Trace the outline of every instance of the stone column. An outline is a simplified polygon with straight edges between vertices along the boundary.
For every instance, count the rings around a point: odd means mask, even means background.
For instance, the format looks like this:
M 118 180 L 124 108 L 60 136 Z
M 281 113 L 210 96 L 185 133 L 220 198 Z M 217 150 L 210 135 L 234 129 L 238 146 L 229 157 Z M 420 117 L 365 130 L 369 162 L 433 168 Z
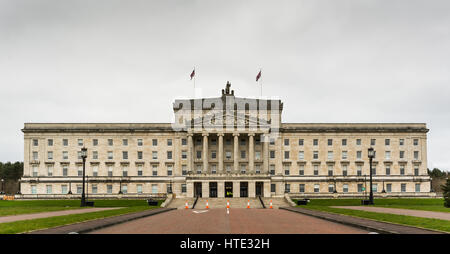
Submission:
M 264 142 L 261 138 L 261 141 L 263 141 L 263 151 L 262 155 L 263 161 L 263 167 L 262 172 L 266 174 L 269 174 L 269 140 L 267 136 L 264 140 Z
M 188 135 L 188 168 L 189 166 L 188 171 L 194 172 L 194 154 L 193 139 L 193 135 L 194 134 L 190 133 Z
M 254 173 L 254 138 L 255 134 L 253 133 L 249 133 L 249 161 L 249 173 Z
M 240 197 L 240 182 L 238 181 L 233 181 L 233 197 Z
M 217 184 L 218 191 L 217 189 L 218 194 L 218 198 L 223 198 L 225 197 L 224 188 L 224 183 L 223 181 L 219 181 Z
M 202 134 L 203 138 L 203 172 L 207 173 L 209 172 L 208 165 L 208 134 L 206 133 L 204 133 Z
M 218 161 L 219 159 L 218 166 L 219 167 L 218 169 L 219 173 L 223 173 L 224 172 L 224 168 L 223 157 L 224 159 L 223 152 L 223 139 L 224 135 L 223 133 L 219 133 L 218 136 Z
M 239 172 L 239 133 L 233 133 L 234 139 L 234 156 L 233 160 L 234 164 L 234 170 L 235 172 Z M 234 190 L 233 191 L 234 193 Z

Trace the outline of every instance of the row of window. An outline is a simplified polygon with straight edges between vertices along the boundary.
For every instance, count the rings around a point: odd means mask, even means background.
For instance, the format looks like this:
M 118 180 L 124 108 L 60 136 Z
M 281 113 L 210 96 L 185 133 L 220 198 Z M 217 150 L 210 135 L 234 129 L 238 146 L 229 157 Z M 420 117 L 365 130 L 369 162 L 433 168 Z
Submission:
M 75 189 L 72 193 L 71 187 L 65 184 L 60 185 L 60 193 L 54 192 L 54 188 L 53 185 L 46 185 L 46 194 L 68 194 L 70 190 L 71 193 L 82 194 L 82 184 L 76 184 Z M 113 184 L 106 184 L 106 194 L 128 194 L 128 184 L 121 184 L 121 193 L 117 192 L 118 193 L 113 193 Z M 87 191 L 91 194 L 100 194 L 98 190 L 98 184 L 92 184 L 88 186 L 91 188 Z M 151 193 L 155 194 L 159 193 L 159 188 L 158 184 L 151 184 Z M 136 184 L 136 194 L 143 194 L 143 184 Z M 37 194 L 37 185 L 31 185 L 31 194 Z M 186 184 L 182 184 L 181 187 L 182 192 L 185 193 L 186 191 Z M 170 193 L 171 191 L 171 185 L 167 185 L 167 192 Z
M 341 191 L 336 189 L 334 184 L 329 184 L 328 187 L 328 192 L 332 193 L 340 191 L 341 192 L 345 193 L 349 192 L 349 186 L 348 184 L 344 184 L 343 183 Z M 357 192 L 361 193 L 362 192 L 366 191 L 364 185 L 362 184 L 357 184 Z M 385 191 L 388 193 L 392 192 L 392 183 L 387 183 Z M 299 184 L 299 192 L 304 194 L 305 190 L 305 184 Z M 320 185 L 318 184 L 314 184 L 314 189 L 313 189 L 315 193 L 321 192 L 320 189 Z M 285 184 L 285 192 L 290 194 L 291 190 L 291 185 L 289 184 Z M 402 192 L 406 192 L 406 183 L 401 183 L 400 186 L 400 191 Z M 372 188 L 373 192 L 378 192 L 378 184 L 372 184 Z M 416 183 L 415 186 L 415 192 L 420 192 L 420 183 Z M 271 192 L 276 192 L 276 186 L 275 184 L 271 184 Z
M 77 145 L 80 146 L 84 146 L 84 139 L 77 139 Z M 92 146 L 98 146 L 99 144 L 99 140 L 97 139 L 92 139 Z M 65 146 L 69 146 L 69 140 L 67 139 L 62 139 L 62 145 Z M 54 144 L 54 140 L 52 139 L 47 139 L 47 145 L 49 146 L 53 146 Z M 114 144 L 114 140 L 112 139 L 107 139 L 107 145 L 109 146 L 113 146 Z M 137 146 L 143 146 L 144 144 L 143 139 L 137 139 Z M 39 146 L 39 141 L 38 139 L 34 139 L 32 140 L 33 146 Z M 128 139 L 122 139 L 122 145 L 124 146 L 128 146 Z M 152 139 L 152 146 L 157 146 L 158 144 L 158 139 Z M 167 146 L 171 146 L 174 144 L 173 143 L 172 139 L 167 139 Z M 187 145 L 187 141 L 186 139 L 182 139 L 182 145 Z
M 313 139 L 312 141 L 312 145 L 314 146 L 318 146 L 319 144 L 319 139 Z M 355 139 L 355 145 L 360 146 L 362 145 L 362 139 Z M 346 139 L 341 139 L 341 145 L 343 146 L 347 146 L 348 140 Z M 386 139 L 384 140 L 385 146 L 390 146 L 391 144 L 391 139 Z M 403 139 L 399 139 L 399 145 L 404 147 L 405 143 L 405 139 L 401 138 Z M 298 145 L 300 146 L 304 146 L 304 139 L 298 139 Z M 327 145 L 332 147 L 333 143 L 333 139 L 327 139 Z M 413 145 L 418 147 L 419 143 L 419 139 L 413 139 Z M 378 139 L 371 139 L 370 142 L 370 146 L 375 146 L 376 144 L 376 140 Z M 290 143 L 290 139 L 284 139 L 284 145 L 288 147 Z M 274 144 L 274 140 L 271 140 L 271 144 Z
M 348 151 L 341 151 L 341 159 L 343 160 L 347 160 L 348 158 Z M 334 158 L 334 152 L 332 151 L 328 151 L 327 154 L 327 159 L 329 160 L 333 160 Z M 304 151 L 299 151 L 298 154 L 298 159 L 300 160 L 304 160 L 305 156 Z M 385 155 L 384 159 L 388 160 L 392 159 L 391 155 L 391 151 L 385 151 Z M 363 159 L 362 155 L 362 151 L 356 151 L 356 158 L 357 160 L 361 160 Z M 315 160 L 319 159 L 319 151 L 313 151 L 313 155 L 312 159 Z M 413 151 L 413 156 L 414 160 L 419 160 L 419 151 Z M 284 151 L 284 159 L 290 159 L 290 151 Z M 405 159 L 405 151 L 399 151 L 399 159 Z M 269 155 L 270 155 L 271 160 L 275 158 L 275 150 L 271 150 Z

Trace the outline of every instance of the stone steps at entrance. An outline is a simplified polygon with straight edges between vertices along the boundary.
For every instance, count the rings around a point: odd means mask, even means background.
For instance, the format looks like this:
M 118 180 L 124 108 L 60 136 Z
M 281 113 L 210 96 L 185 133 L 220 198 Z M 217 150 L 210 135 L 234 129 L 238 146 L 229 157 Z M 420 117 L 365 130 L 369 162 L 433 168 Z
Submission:
M 258 198 L 199 198 L 199 199 L 196 205 L 195 209 L 205 209 L 206 207 L 206 201 L 208 201 L 208 204 L 210 209 L 217 208 L 226 208 L 227 206 L 227 202 L 228 200 L 230 204 L 230 208 L 247 208 L 247 205 L 249 201 L 250 203 L 250 208 L 262 208 L 262 206 Z
M 188 204 L 189 209 L 192 208 L 193 204 L 195 200 L 195 198 L 174 198 L 171 202 L 168 207 L 169 208 L 185 209 L 185 204 L 187 200 Z
M 283 198 L 262 198 L 263 201 L 267 209 L 268 208 L 270 207 L 270 201 L 272 201 L 272 206 L 274 209 L 278 209 L 280 207 L 290 207 L 289 203 Z

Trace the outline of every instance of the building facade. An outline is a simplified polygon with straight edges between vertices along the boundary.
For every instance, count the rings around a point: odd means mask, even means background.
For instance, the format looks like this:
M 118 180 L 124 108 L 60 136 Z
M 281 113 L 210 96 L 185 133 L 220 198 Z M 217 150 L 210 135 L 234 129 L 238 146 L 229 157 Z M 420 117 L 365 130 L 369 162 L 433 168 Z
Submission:
M 24 130 L 24 175 L 21 180 L 22 197 L 58 198 L 81 194 L 83 165 L 80 151 L 83 146 L 89 150 L 86 162 L 87 190 L 89 197 L 144 197 L 173 193 L 177 197 L 254 197 L 259 195 L 265 197 L 282 197 L 287 193 L 292 196 L 309 197 L 360 197 L 369 193 L 369 171 L 368 148 L 373 147 L 377 153 L 373 163 L 373 190 L 375 195 L 427 197 L 433 195 L 430 191 L 430 178 L 427 173 L 427 124 L 417 123 L 281 123 L 283 103 L 279 100 L 244 98 L 235 97 L 228 83 L 221 97 L 215 98 L 176 100 L 173 105 L 175 123 L 25 123 Z

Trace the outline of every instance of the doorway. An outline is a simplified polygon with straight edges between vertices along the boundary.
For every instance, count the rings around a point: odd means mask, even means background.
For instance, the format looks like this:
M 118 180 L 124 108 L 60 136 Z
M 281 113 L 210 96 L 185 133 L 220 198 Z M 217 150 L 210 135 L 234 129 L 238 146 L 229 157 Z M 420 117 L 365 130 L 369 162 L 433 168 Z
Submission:
M 194 197 L 202 197 L 202 183 L 200 182 L 194 182 Z
M 255 185 L 255 192 L 256 196 L 263 196 L 263 182 L 256 182 Z
M 240 182 L 240 197 L 248 197 L 248 182 Z
M 217 196 L 217 182 L 210 182 L 209 185 L 209 197 L 214 198 L 218 197 Z
M 225 197 L 233 197 L 233 183 L 231 182 L 225 182 Z

